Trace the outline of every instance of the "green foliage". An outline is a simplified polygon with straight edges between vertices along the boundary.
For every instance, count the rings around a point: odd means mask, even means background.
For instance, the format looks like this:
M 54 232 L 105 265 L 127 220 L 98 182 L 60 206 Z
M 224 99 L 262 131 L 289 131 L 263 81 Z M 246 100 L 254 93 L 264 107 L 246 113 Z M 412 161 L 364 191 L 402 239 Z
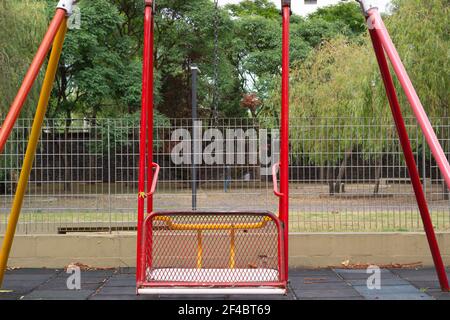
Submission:
M 346 29 L 350 31 L 351 35 L 359 35 L 365 33 L 366 29 L 364 18 L 361 13 L 361 9 L 359 5 L 353 0 L 347 0 L 341 2 L 336 5 L 328 6 L 320 8 L 315 12 L 309 15 L 309 19 L 312 20 L 320 19 L 329 23 L 338 24 L 340 29 Z
M 18 90 L 24 75 L 34 57 L 35 52 L 44 34 L 46 25 L 44 6 L 39 2 L 27 0 L 1 0 L 0 5 L 0 96 L 0 118 L 4 117 Z M 23 109 L 22 116 L 31 115 L 38 101 L 40 77 L 39 77 L 29 96 L 29 98 Z
M 156 48 L 156 67 L 161 77 L 161 94 L 162 100 L 158 107 L 160 111 L 171 117 L 190 117 L 190 72 L 189 67 L 191 63 L 197 64 L 201 71 L 199 79 L 199 101 L 200 111 L 203 116 L 211 115 L 214 87 L 214 38 L 215 28 L 214 23 L 215 9 L 212 0 L 185 1 L 175 0 L 160 0 L 158 4 L 158 11 L 156 17 L 156 32 L 155 36 Z M 239 104 L 240 95 L 238 73 L 231 61 L 233 53 L 233 24 L 230 17 L 226 11 L 219 8 L 217 29 L 219 37 L 219 79 L 218 90 L 220 103 L 219 110 L 222 116 L 229 116 L 242 114 Z
M 450 8 L 448 0 L 431 0 L 427 1 L 413 0 L 398 0 L 393 3 L 397 8 L 393 17 L 389 19 L 386 23 L 395 44 L 427 113 L 431 117 L 444 119 L 450 117 L 450 50 Z M 403 104 L 407 103 L 403 96 Z
M 96 117 L 98 113 L 104 110 L 106 114 L 111 114 L 107 108 L 138 110 L 139 105 L 139 99 L 134 86 L 124 86 L 124 79 L 128 79 L 129 83 L 140 83 L 140 76 L 129 56 L 128 48 L 123 46 L 123 41 L 127 41 L 127 37 L 119 37 L 117 31 L 123 20 L 117 8 L 107 0 L 100 0 L 93 2 L 82 1 L 79 5 L 82 13 L 81 30 L 71 30 L 67 35 L 56 79 L 53 102 L 49 115 L 54 117 L 60 114 L 68 118 L 78 111 L 89 117 Z
M 341 35 L 318 46 L 303 63 L 295 64 L 291 79 L 291 115 L 301 122 L 293 124 L 292 136 L 302 136 L 306 142 L 295 152 L 309 154 L 309 160 L 316 163 L 338 163 L 345 151 L 357 148 L 372 156 L 397 148 L 396 132 L 370 39 L 367 35 L 352 37 Z M 442 0 L 422 1 L 397 0 L 394 14 L 386 18 L 386 24 L 427 112 L 430 117 L 445 120 L 449 115 L 449 89 L 450 70 L 448 65 L 449 27 L 448 1 Z M 399 84 L 395 78 L 397 89 L 405 118 L 412 116 L 411 110 Z M 311 132 L 302 129 L 302 123 L 323 128 L 320 136 L 310 136 Z M 279 111 L 280 87 L 276 86 L 271 97 L 271 104 Z M 416 151 L 420 147 L 413 138 L 413 147 Z M 355 118 L 363 122 L 354 124 Z M 369 125 L 371 130 L 364 129 Z M 320 158 L 315 156 L 321 154 Z
M 46 24 L 45 17 L 45 7 L 40 2 L 24 0 L 20 1 L 14 0 L 1 0 L 0 5 L 0 108 L 0 122 L 6 115 L 10 106 L 16 95 L 23 78 L 33 58 L 45 31 Z M 18 142 L 10 143 L 5 146 L 4 154 L 0 156 L 0 193 L 5 194 L 10 192 L 13 185 L 5 182 L 8 181 L 14 181 L 17 177 L 13 176 L 17 172 L 12 168 L 15 168 L 19 160 L 17 155 L 23 152 L 24 146 Z M 22 117 L 27 117 L 34 113 L 39 97 L 39 91 L 42 78 L 39 76 L 29 95 L 20 115 Z M 10 141 L 14 140 L 19 141 L 18 130 L 13 130 L 10 137 Z
M 237 4 L 229 4 L 225 7 L 230 11 L 230 13 L 233 17 L 237 17 L 241 18 L 249 16 L 257 16 L 262 17 L 266 19 L 273 19 L 277 20 L 280 15 L 280 10 L 276 7 L 274 3 L 268 0 L 245 0 Z

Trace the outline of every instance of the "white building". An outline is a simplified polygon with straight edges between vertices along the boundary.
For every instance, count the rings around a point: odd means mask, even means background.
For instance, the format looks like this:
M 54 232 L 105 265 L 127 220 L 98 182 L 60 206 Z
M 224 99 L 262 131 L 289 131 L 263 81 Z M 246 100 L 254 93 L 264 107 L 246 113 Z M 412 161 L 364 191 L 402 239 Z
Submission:
M 311 13 L 316 11 L 318 8 L 330 5 L 335 5 L 343 0 L 291 0 L 292 4 L 292 9 L 295 13 L 299 15 L 306 16 Z M 369 0 L 370 4 L 378 7 L 382 12 L 386 11 L 387 7 L 391 0 Z M 230 3 L 238 3 L 242 0 L 219 0 L 219 5 L 224 5 Z M 279 8 L 280 6 L 281 0 L 272 0 Z
M 296 13 L 305 16 L 311 13 L 316 11 L 318 8 L 339 3 L 341 1 L 339 0 L 294 0 L 293 2 L 292 0 L 293 9 Z
M 330 5 L 334 5 L 344 0 L 292 0 L 293 11 L 297 14 L 304 16 L 306 16 L 311 13 L 316 11 L 318 8 Z M 382 12 L 386 11 L 390 2 L 390 0 L 369 0 L 369 3 L 373 5 L 378 7 Z

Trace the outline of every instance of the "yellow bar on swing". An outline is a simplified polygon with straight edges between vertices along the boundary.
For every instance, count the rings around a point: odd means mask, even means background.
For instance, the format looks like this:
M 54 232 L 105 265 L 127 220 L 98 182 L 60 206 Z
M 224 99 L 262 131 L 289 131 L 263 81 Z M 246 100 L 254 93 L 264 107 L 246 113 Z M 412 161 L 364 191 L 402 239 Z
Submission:
M 267 216 L 262 218 L 261 222 L 253 223 L 193 223 L 195 224 L 187 223 L 174 223 L 170 217 L 164 216 L 158 216 L 154 218 L 155 221 L 159 221 L 166 222 L 168 227 L 173 230 L 218 230 L 255 229 L 259 229 L 265 227 L 268 222 L 273 220 Z

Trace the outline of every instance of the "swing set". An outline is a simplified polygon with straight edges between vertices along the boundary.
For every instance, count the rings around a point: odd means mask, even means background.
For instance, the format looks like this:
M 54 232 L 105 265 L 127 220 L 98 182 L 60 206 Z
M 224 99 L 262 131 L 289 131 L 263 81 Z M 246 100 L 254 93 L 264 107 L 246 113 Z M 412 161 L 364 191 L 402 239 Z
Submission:
M 282 84 L 280 134 L 280 162 L 272 167 L 274 193 L 279 199 L 278 213 L 261 211 L 217 212 L 185 211 L 167 211 L 161 212 L 153 210 L 153 196 L 156 190 L 160 166 L 153 161 L 153 68 L 155 0 L 145 0 L 143 66 L 142 101 L 140 132 L 138 191 L 136 280 L 137 294 L 286 294 L 288 280 L 289 164 L 289 33 L 291 10 L 291 0 L 281 0 L 282 28 Z M 388 62 L 388 57 L 449 189 L 450 187 L 450 166 L 448 161 L 377 9 L 371 6 L 367 0 L 356 0 L 360 4 L 366 20 L 404 155 L 437 274 L 442 290 L 449 291 L 448 281 L 422 186 Z M 0 152 L 1 154 L 32 86 L 50 49 L 53 44 L 25 156 L 0 255 L 0 286 L 3 279 L 31 169 L 67 29 L 67 20 L 72 12 L 74 0 L 62 0 L 58 3 L 55 15 L 4 121 L 0 130 Z

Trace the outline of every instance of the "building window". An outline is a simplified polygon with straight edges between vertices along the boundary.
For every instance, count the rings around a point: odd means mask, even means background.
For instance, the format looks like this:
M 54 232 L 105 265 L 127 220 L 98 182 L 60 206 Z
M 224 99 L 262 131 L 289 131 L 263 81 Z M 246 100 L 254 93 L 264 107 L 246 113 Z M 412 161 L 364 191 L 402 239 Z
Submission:
M 304 4 L 307 5 L 317 5 L 317 0 L 304 0 Z

